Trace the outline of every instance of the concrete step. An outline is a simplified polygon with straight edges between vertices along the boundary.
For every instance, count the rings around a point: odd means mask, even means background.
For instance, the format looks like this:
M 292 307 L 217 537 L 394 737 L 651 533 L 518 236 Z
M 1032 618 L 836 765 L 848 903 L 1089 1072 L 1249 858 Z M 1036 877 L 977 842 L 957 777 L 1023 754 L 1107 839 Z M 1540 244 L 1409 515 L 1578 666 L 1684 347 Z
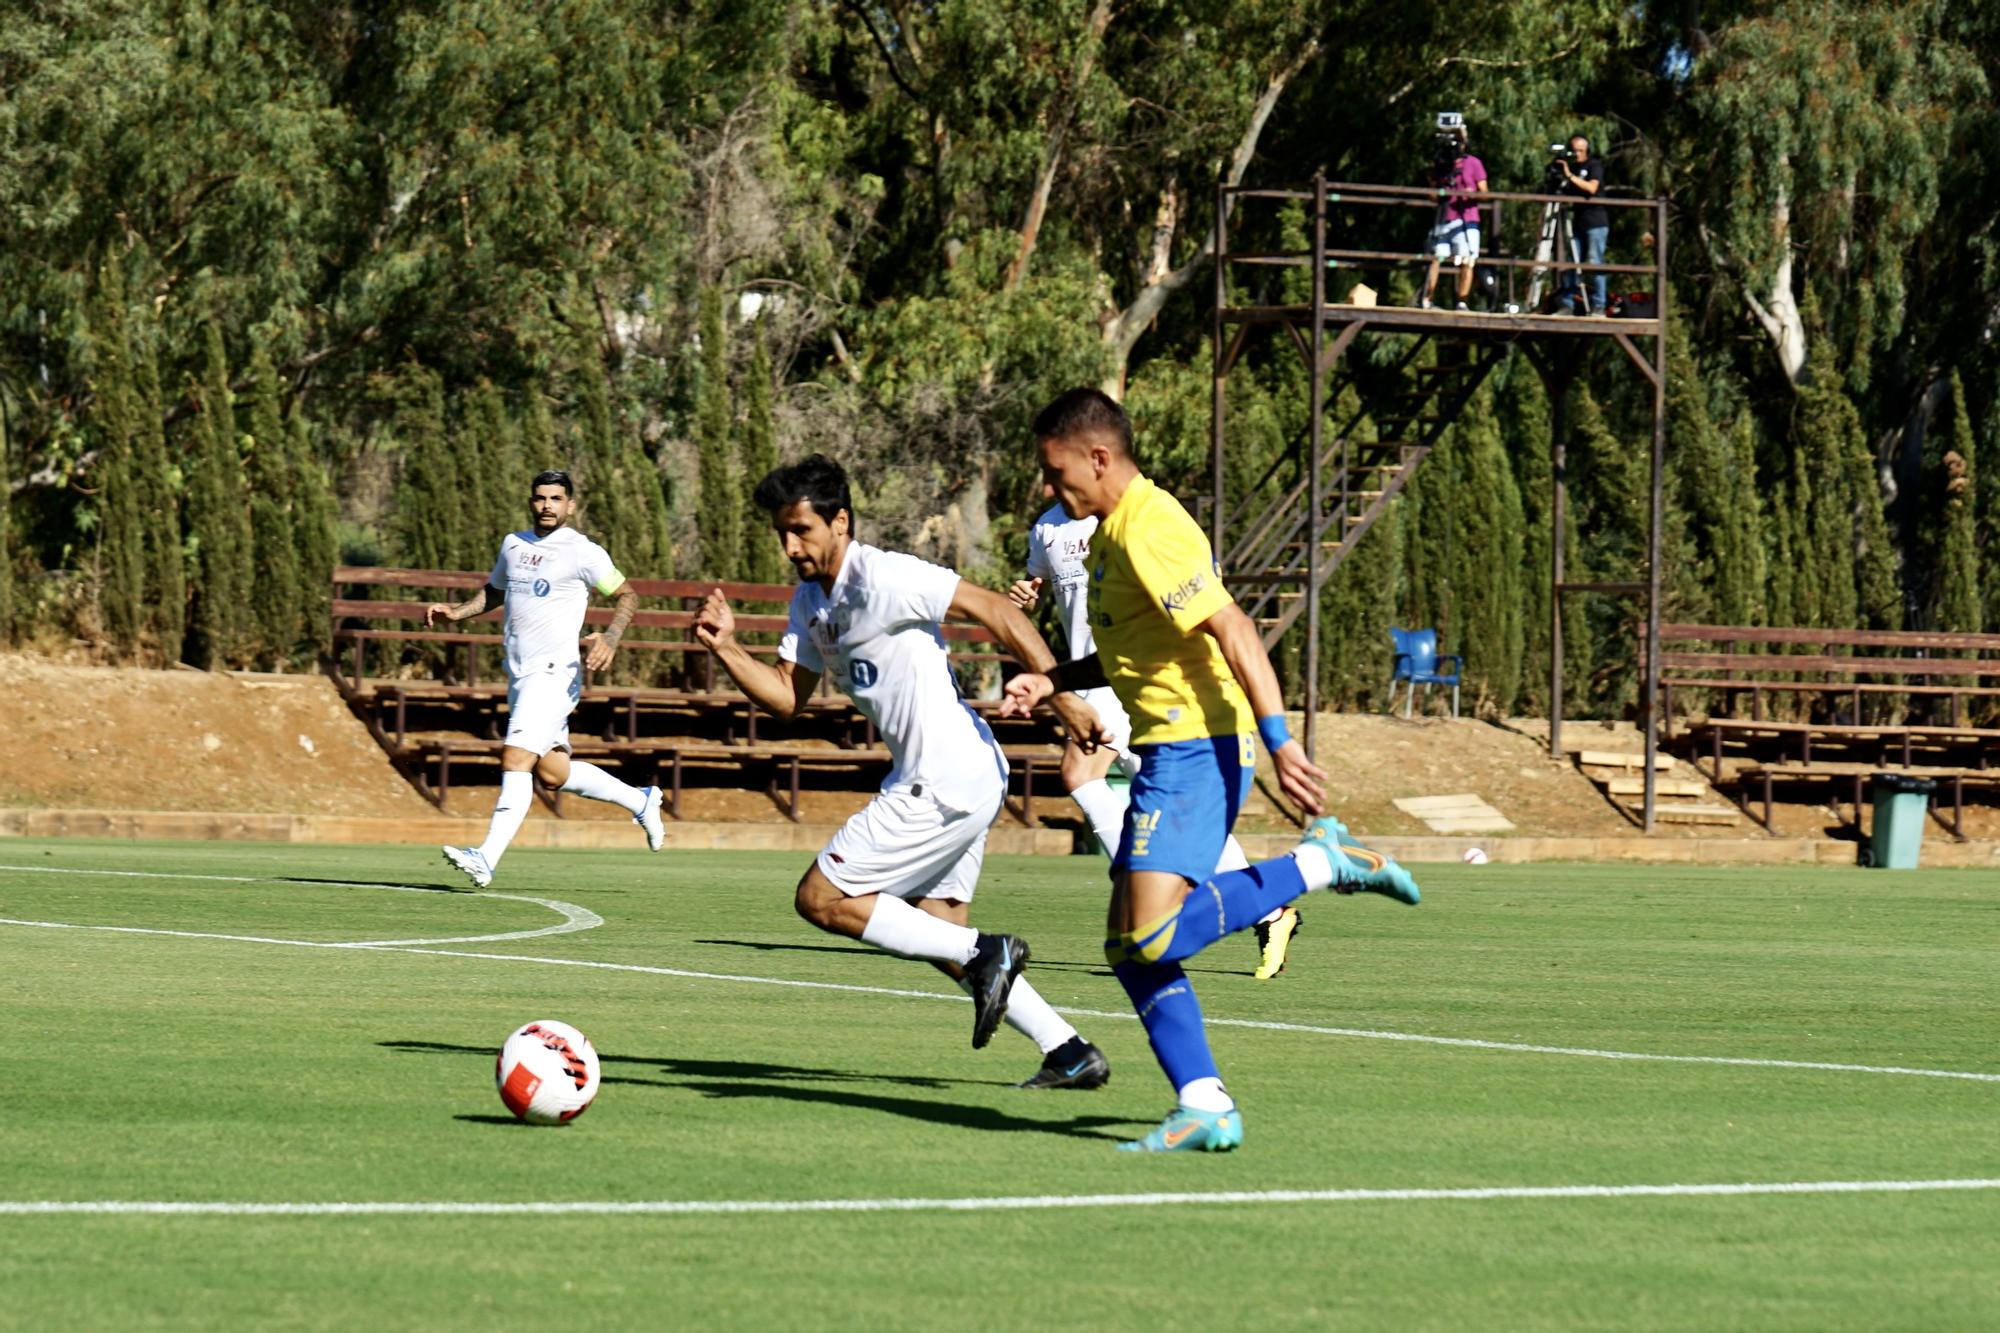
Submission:
M 1701 797 L 1709 795 L 1711 790 L 1708 784 L 1700 780 L 1680 778 L 1655 778 L 1655 796 L 1692 797 Z M 1613 777 L 1606 782 L 1606 790 L 1614 796 L 1644 796 L 1645 781 L 1643 775 L 1636 777 Z

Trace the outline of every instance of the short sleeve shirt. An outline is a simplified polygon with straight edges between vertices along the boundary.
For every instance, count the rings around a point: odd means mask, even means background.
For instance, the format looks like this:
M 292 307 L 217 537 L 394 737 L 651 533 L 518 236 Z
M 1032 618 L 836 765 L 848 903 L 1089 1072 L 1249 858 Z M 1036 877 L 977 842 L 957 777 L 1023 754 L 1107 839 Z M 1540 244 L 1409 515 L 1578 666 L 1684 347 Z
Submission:
M 1089 620 L 1089 557 L 1092 537 L 1099 524 L 1095 516 L 1072 520 L 1058 504 L 1039 516 L 1030 531 L 1027 560 L 1027 575 L 1043 580 L 1045 587 L 1052 589 L 1071 659 L 1083 658 L 1095 652 L 1095 643 Z
M 1479 206 L 1471 194 L 1486 184 L 1488 177 L 1482 162 L 1475 156 L 1468 154 L 1456 159 L 1451 171 L 1435 178 L 1436 185 L 1454 192 L 1446 201 L 1443 213 L 1444 221 L 1460 221 L 1475 226 L 1480 222 Z
M 1587 162 L 1572 162 L 1571 168 L 1575 175 L 1599 183 L 1598 195 L 1589 195 L 1565 181 L 1562 193 L 1577 197 L 1580 201 L 1573 205 L 1572 226 L 1579 233 L 1586 230 L 1609 227 L 1608 210 L 1600 203 L 1594 201 L 1601 197 L 1604 171 L 1602 162 L 1594 157 Z
M 1006 763 L 985 723 L 962 702 L 940 630 L 960 580 L 956 572 L 914 557 L 851 542 L 830 591 L 811 579 L 795 590 L 778 656 L 835 682 L 879 731 L 895 762 L 882 790 L 922 788 L 920 793 L 960 812 L 978 809 L 1005 783 Z
M 488 582 L 504 592 L 504 643 L 508 673 L 512 679 L 543 672 L 568 672 L 580 666 L 580 639 L 591 592 L 616 594 L 626 582 L 604 548 L 572 529 L 565 526 L 542 538 L 531 531 L 510 532 L 503 540 Z
M 1132 720 L 1134 745 L 1246 734 L 1255 729 L 1250 707 L 1215 640 L 1197 628 L 1233 600 L 1223 585 L 1208 539 L 1182 504 L 1142 476 L 1129 485 L 1116 508 L 1099 526 L 1091 552 L 1091 622 L 1105 675 Z

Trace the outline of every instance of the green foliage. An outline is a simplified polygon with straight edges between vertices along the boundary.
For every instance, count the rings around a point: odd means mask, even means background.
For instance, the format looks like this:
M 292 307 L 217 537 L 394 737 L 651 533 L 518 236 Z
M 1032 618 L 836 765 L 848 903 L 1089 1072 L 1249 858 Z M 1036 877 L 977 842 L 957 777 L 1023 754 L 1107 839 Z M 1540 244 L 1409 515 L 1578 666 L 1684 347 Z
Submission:
M 338 555 L 336 537 L 337 507 L 324 465 L 316 454 L 305 418 L 294 410 L 287 435 L 290 446 L 290 469 L 295 481 L 293 516 L 301 621 L 300 647 L 313 656 L 328 651 L 331 645 L 329 616 L 333 574 Z
M 782 582 L 788 573 L 781 546 L 773 539 L 769 518 L 755 504 L 752 498 L 756 485 L 778 465 L 777 429 L 773 404 L 772 367 L 767 336 L 762 323 L 753 324 L 753 354 L 744 391 L 739 510 L 743 521 L 743 577 L 754 582 Z
M 142 430 L 141 413 L 131 363 L 131 345 L 122 270 L 114 259 L 101 267 L 89 322 L 94 359 L 90 421 L 97 460 L 91 474 L 97 501 L 98 602 L 105 629 L 119 655 L 129 657 L 137 651 L 144 593 L 142 493 L 146 480 L 139 471 L 138 438 Z
M 186 512 L 190 548 L 197 562 L 193 622 L 194 662 L 212 670 L 244 661 L 249 628 L 246 617 L 252 583 L 251 568 L 252 540 L 234 421 L 234 406 L 221 327 L 212 320 L 203 329 L 204 363 L 200 380 L 192 387 L 196 405 L 184 445 L 195 469 Z
M 1951 446 L 1941 459 L 1942 521 L 1941 545 L 1934 617 L 1936 627 L 1947 632 L 1981 632 L 1983 613 L 1976 515 L 1977 479 L 1976 445 L 1969 406 L 1960 377 L 1953 375 L 1951 390 L 1953 429 Z
M 700 508 L 697 521 L 700 536 L 701 578 L 733 579 L 741 573 L 745 522 L 737 509 L 743 492 L 738 470 L 729 390 L 727 337 L 720 292 L 711 286 L 701 292 L 699 330 L 701 365 L 695 424 L 699 465 Z
M 163 664 L 180 660 L 186 628 L 188 591 L 181 509 L 185 473 L 169 452 L 164 421 L 164 409 L 154 340 L 135 329 L 130 343 L 138 413 L 138 432 L 134 441 L 134 463 L 140 484 L 139 497 L 142 514 L 146 617 Z
M 263 345 L 254 347 L 249 367 L 250 384 L 246 467 L 254 558 L 249 607 L 255 630 L 255 660 L 263 670 L 286 665 L 300 640 L 303 627 L 297 530 L 306 516 L 298 510 L 300 480 L 294 473 L 292 432 L 285 427 L 276 372 Z
M 392 403 L 392 428 L 403 455 L 396 509 L 399 561 L 408 568 L 442 570 L 458 568 L 464 522 L 465 494 L 455 441 L 447 429 L 442 381 L 436 371 L 414 360 L 406 365 L 388 388 Z M 444 596 L 446 590 L 434 589 L 431 595 Z

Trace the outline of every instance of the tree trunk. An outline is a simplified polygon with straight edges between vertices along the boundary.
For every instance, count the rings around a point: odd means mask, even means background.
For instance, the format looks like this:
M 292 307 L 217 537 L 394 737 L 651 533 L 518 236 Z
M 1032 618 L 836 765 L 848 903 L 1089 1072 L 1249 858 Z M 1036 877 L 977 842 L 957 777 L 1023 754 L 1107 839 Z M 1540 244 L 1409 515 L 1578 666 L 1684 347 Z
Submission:
M 1110 355 L 1106 378 L 1100 387 L 1114 398 L 1122 398 L 1130 356 L 1134 346 L 1171 296 L 1183 288 L 1215 252 L 1221 218 L 1216 218 L 1196 252 L 1180 267 L 1168 269 L 1158 262 L 1132 302 L 1105 321 L 1101 335 Z M 1238 186 L 1255 154 L 1263 129 L 1285 88 L 1320 51 L 1320 40 L 1315 37 L 1309 39 L 1283 68 L 1273 74 L 1251 110 L 1250 118 L 1234 149 L 1224 175 L 1225 185 Z M 1170 184 L 1154 217 L 1154 255 L 1169 255 L 1178 202 Z
M 1024 280 L 1046 212 L 1048 201 L 1085 86 L 1093 72 L 1112 13 L 1108 0 L 1098 0 L 1087 23 L 1071 73 L 1069 96 L 1061 107 L 1049 137 L 1033 191 L 1024 214 L 1016 256 L 1010 264 L 1003 283 L 1003 291 L 1013 291 Z

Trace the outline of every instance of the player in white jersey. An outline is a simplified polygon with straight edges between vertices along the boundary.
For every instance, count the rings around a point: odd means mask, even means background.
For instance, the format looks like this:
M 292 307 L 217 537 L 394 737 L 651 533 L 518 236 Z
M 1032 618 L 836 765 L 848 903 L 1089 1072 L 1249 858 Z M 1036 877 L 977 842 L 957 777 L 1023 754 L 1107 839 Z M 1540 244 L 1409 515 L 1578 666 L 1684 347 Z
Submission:
M 1038 517 L 1030 530 L 1026 564 L 1027 578 L 1013 583 L 1008 595 L 1024 612 L 1034 609 L 1045 586 L 1053 583 L 1058 615 L 1071 659 L 1089 658 L 1096 650 L 1088 610 L 1090 544 L 1099 520 L 1094 515 L 1072 520 L 1058 503 Z M 1114 763 L 1130 778 L 1136 775 L 1141 761 L 1128 747 L 1132 724 L 1112 689 L 1101 687 L 1078 692 L 1100 717 L 1110 742 L 1087 753 L 1074 743 L 1066 744 L 1060 770 L 1065 787 L 1086 818 L 1106 856 L 1116 857 L 1128 802 L 1123 792 L 1110 786 L 1106 778 Z M 1255 926 L 1261 961 L 1253 976 L 1264 981 L 1285 969 L 1289 945 L 1303 919 L 1290 904 L 1275 909 Z M 1247 867 L 1247 858 L 1233 835 L 1227 839 L 1216 871 L 1223 872 Z
M 456 605 L 436 603 L 426 607 L 425 625 L 471 618 L 498 604 L 505 607 L 503 642 L 509 679 L 509 721 L 503 747 L 501 785 L 485 842 L 476 848 L 442 847 L 444 858 L 482 888 L 491 883 L 501 858 L 525 818 L 533 796 L 533 776 L 549 787 L 622 806 L 643 829 L 649 849 L 658 852 L 666 837 L 658 786 L 634 787 L 593 764 L 571 757 L 567 720 L 579 697 L 584 667 L 597 671 L 607 667 L 638 606 L 638 596 L 603 548 L 567 525 L 576 510 L 572 484 L 567 472 L 544 471 L 532 479 L 530 501 L 531 527 L 505 536 L 487 585 L 467 601 Z M 604 632 L 581 634 L 592 591 L 618 598 L 612 622 Z
M 938 627 L 953 614 L 982 623 L 1029 668 L 1056 660 L 1032 625 L 1007 599 L 917 557 L 878 549 L 855 540 L 849 483 L 837 462 L 816 455 L 771 473 L 756 487 L 755 502 L 768 513 L 800 580 L 775 665 L 760 661 L 735 640 L 733 611 L 719 589 L 710 594 L 696 619 L 695 634 L 757 705 L 780 718 L 795 716 L 828 672 L 882 736 L 894 762 L 879 794 L 836 833 L 796 886 L 795 908 L 813 926 L 901 955 L 930 961 L 967 988 L 975 1003 L 973 1047 L 984 1047 L 1002 1019 L 1038 1043 L 1045 1062 L 1022 1087 L 1095 1088 L 1108 1081 L 1108 1063 L 1019 975 L 1030 953 L 1024 940 L 976 931 L 967 922 L 989 828 L 1005 796 L 1007 763 L 984 721 L 962 701 Z M 1057 709 L 1088 738 L 1095 719 L 1072 694 Z

